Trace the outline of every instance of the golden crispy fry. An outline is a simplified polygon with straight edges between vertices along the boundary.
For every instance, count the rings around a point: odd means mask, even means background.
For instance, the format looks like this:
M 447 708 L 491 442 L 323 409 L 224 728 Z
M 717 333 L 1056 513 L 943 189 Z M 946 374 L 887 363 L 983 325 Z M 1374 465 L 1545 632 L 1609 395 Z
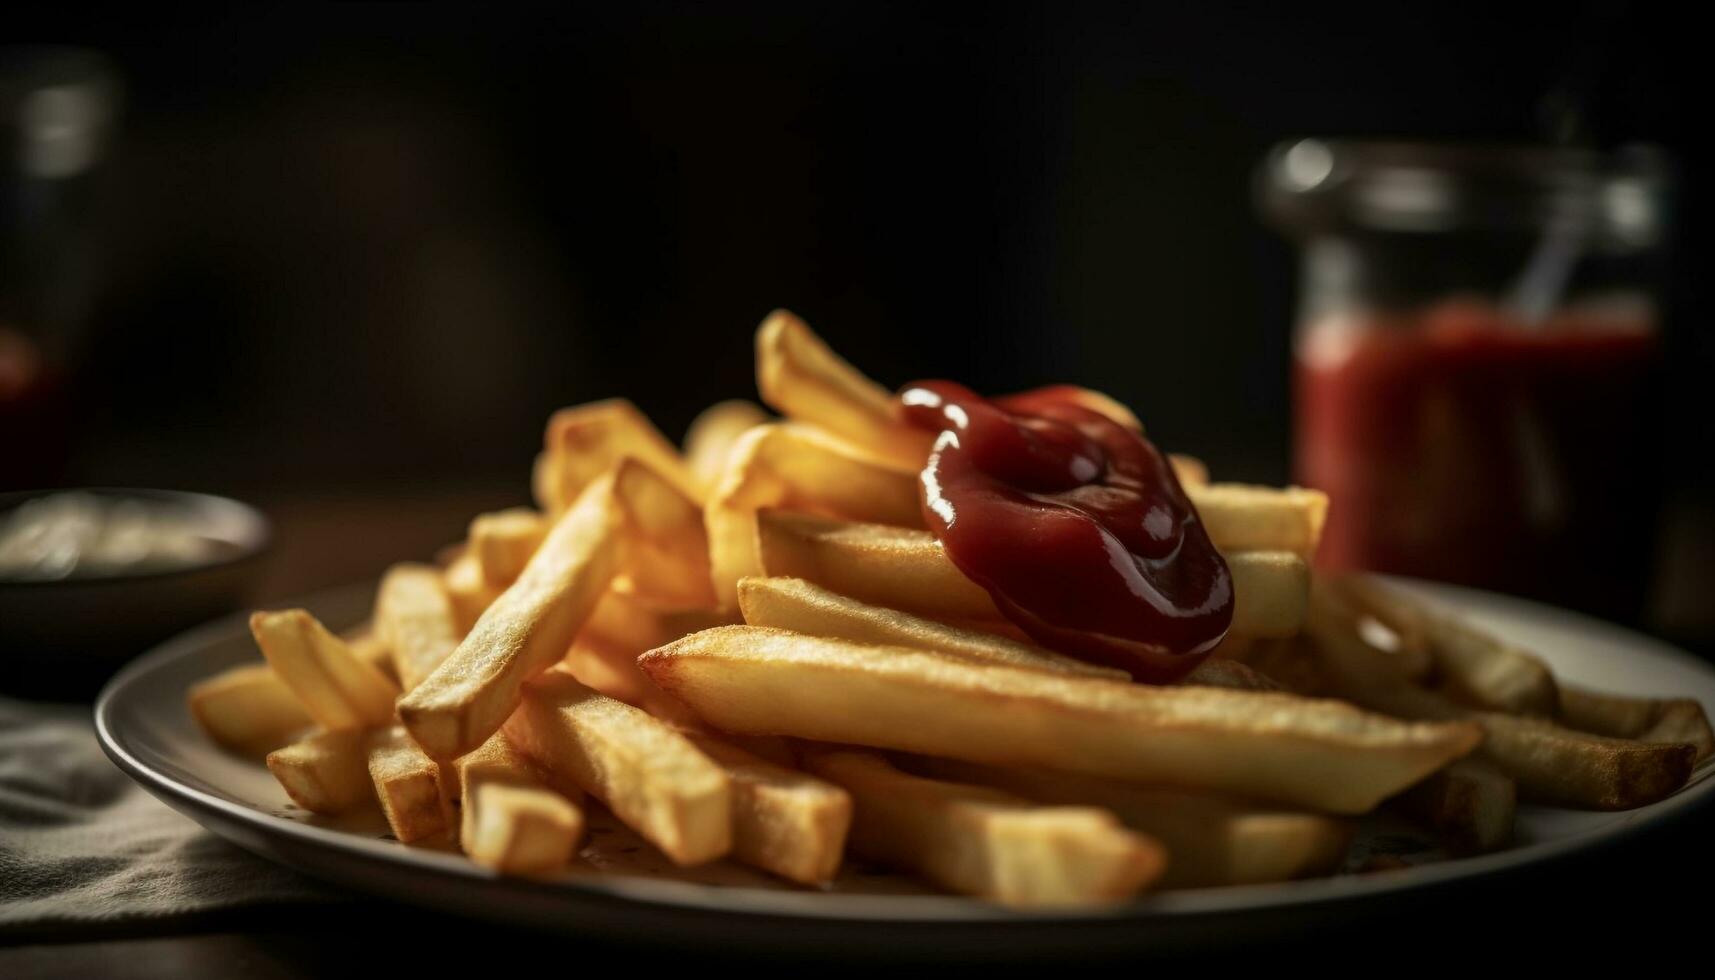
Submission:
M 1194 485 L 1199 486 L 1208 484 L 1210 479 L 1208 466 L 1200 459 L 1187 455 L 1174 453 L 1169 455 L 1169 461 L 1183 488 L 1188 490 Z
M 1289 551 L 1307 559 L 1313 555 L 1322 533 L 1328 506 L 1327 495 L 1319 491 L 1294 487 L 1278 488 L 1228 483 L 1188 483 L 1183 487 L 1195 507 L 1213 543 L 1224 553 L 1239 551 Z
M 1284 694 L 1203 687 L 1156 687 L 969 662 L 899 647 L 880 647 L 747 626 L 706 630 L 644 655 L 638 661 L 650 678 L 719 729 L 746 734 L 775 734 L 904 750 L 994 764 L 1025 765 L 1270 799 L 1338 813 L 1361 813 L 1475 747 L 1481 731 L 1470 723 L 1410 724 L 1367 713 L 1340 702 L 1307 700 Z
M 1464 854 L 1492 852 L 1506 847 L 1512 839 L 1516 810 L 1517 787 L 1515 781 L 1486 759 L 1470 758 L 1459 760 L 1406 792 L 1398 799 L 1404 810 L 1439 833 L 1453 852 Z
M 506 722 L 505 732 L 515 747 L 539 765 L 603 801 L 614 814 L 679 865 L 694 865 L 722 857 L 732 849 L 732 782 L 724 771 L 669 725 L 632 706 L 604 696 L 580 684 L 565 670 L 553 670 L 527 685 L 519 708 Z
M 187 696 L 188 708 L 199 726 L 210 739 L 225 747 L 248 755 L 261 755 L 287 744 L 296 734 L 312 726 L 312 720 L 292 692 L 266 663 L 232 668 L 192 685 Z
M 1486 633 L 1446 616 L 1434 616 L 1430 618 L 1431 642 L 1438 685 L 1455 699 L 1482 709 L 1543 717 L 1551 717 L 1560 702 L 1552 671 L 1535 656 L 1501 642 Z
M 399 841 L 409 843 L 443 834 L 453 826 L 452 805 L 455 789 L 450 785 L 451 775 L 443 775 L 442 767 L 424 753 L 398 725 L 370 732 L 367 747 L 367 769 L 374 791 L 393 834 Z
M 992 789 L 922 778 L 895 769 L 876 754 L 851 751 L 812 750 L 805 761 L 811 771 L 849 790 L 856 808 L 851 835 L 852 849 L 866 857 L 912 871 L 950 890 L 1013 906 L 1069 906 L 1113 902 L 1133 895 L 1160 876 L 1168 859 L 1156 841 L 1124 829 L 1111 813 L 1091 807 L 1044 806 Z
M 1688 780 L 1696 750 L 1691 744 L 1637 742 L 1572 731 L 1543 720 L 1469 709 L 1410 683 L 1388 655 L 1369 646 L 1348 623 L 1317 604 L 1306 627 L 1310 643 L 1303 646 L 1317 657 L 1334 693 L 1357 704 L 1401 718 L 1440 721 L 1478 722 L 1484 734 L 1482 753 L 1516 781 L 1521 798 L 1592 809 L 1628 809 L 1661 799 L 1680 788 Z
M 482 615 L 504 590 L 489 583 L 483 575 L 481 565 L 473 553 L 466 552 L 453 560 L 443 571 L 443 586 L 453 606 L 458 630 L 461 635 L 469 632 Z
M 863 375 L 834 352 L 796 316 L 780 309 L 766 317 L 756 333 L 757 386 L 763 401 L 792 420 L 813 424 L 857 445 L 898 470 L 914 474 L 925 465 L 934 434 L 903 424 L 891 392 Z
M 585 831 L 585 815 L 572 799 L 545 786 L 530 763 L 512 747 L 503 732 L 497 732 L 475 751 L 460 758 L 454 765 L 461 794 L 460 846 L 471 859 L 494 870 L 511 874 L 536 874 L 560 868 L 568 862 Z
M 1325 815 L 1289 810 L 1220 795 L 1141 786 L 1049 771 L 1005 768 L 919 757 L 910 761 L 906 768 L 938 778 L 992 787 L 1045 803 L 1096 806 L 1113 813 L 1122 823 L 1163 843 L 1168 853 L 1168 867 L 1159 884 L 1163 889 L 1270 883 L 1333 873 L 1344 858 L 1353 831 L 1349 821 Z
M 699 609 L 712 607 L 716 601 L 711 582 L 709 547 L 701 505 L 645 464 L 629 458 L 618 463 L 614 478 L 614 493 L 626 530 L 622 554 L 622 578 L 615 586 L 661 607 L 677 609 Z
M 540 463 L 533 480 L 541 510 L 554 515 L 570 506 L 587 487 L 627 457 L 644 463 L 693 500 L 702 501 L 702 492 L 678 451 L 632 403 L 623 399 L 610 399 L 556 411 L 549 421 L 545 437 L 546 460 Z
M 756 426 L 770 421 L 770 416 L 754 403 L 743 400 L 728 400 L 714 404 L 697 416 L 688 429 L 684 443 L 684 456 L 693 477 L 706 494 L 711 491 L 732 447 L 743 433 Z
M 1695 747 L 1695 764 L 1700 765 L 1715 753 L 1715 736 L 1701 704 L 1693 699 L 1632 697 L 1604 694 L 1561 684 L 1558 688 L 1560 721 L 1568 727 L 1589 733 L 1648 742 L 1688 743 Z
M 372 802 L 375 798 L 367 767 L 367 732 L 359 729 L 345 729 L 314 734 L 269 753 L 266 760 L 268 768 L 293 801 L 305 809 L 318 814 L 340 814 Z
M 399 716 L 419 745 L 436 758 L 451 759 L 477 748 L 494 733 L 517 706 L 523 683 L 560 661 L 617 571 L 621 523 L 614 501 L 612 477 L 602 477 L 588 487 L 577 503 L 558 521 L 518 580 L 496 600 L 450 657 L 398 702 Z
M 764 511 L 756 517 L 758 551 L 764 576 L 803 578 L 836 593 L 873 605 L 908 611 L 935 619 L 994 620 L 1002 618 L 986 591 L 964 576 L 950 560 L 931 532 L 874 524 L 851 523 L 777 511 Z M 1309 589 L 1309 570 L 1302 557 L 1286 552 L 1234 552 L 1225 556 L 1233 576 L 1235 604 L 1231 635 L 1264 637 L 1293 635 L 1301 627 Z
M 1341 609 L 1344 615 L 1359 620 L 1366 618 L 1384 629 L 1390 642 L 1386 646 L 1389 652 L 1396 654 L 1401 667 L 1414 682 L 1428 683 L 1435 668 L 1427 614 L 1423 608 L 1400 593 L 1381 584 L 1374 575 L 1348 574 L 1330 577 L 1318 577 L 1315 586 L 1321 597 Z
M 366 620 L 358 625 L 343 631 L 339 634 L 353 654 L 363 661 L 379 668 L 391 678 L 397 681 L 390 653 L 386 645 L 377 634 L 372 620 Z
M 480 568 L 485 582 L 497 589 L 503 589 L 517 578 L 549 530 L 551 523 L 542 513 L 530 508 L 521 507 L 479 515 L 471 522 L 468 533 L 469 550 Z
M 781 628 L 807 634 L 887 646 L 901 646 L 937 651 L 977 662 L 1007 664 L 1066 673 L 1130 680 L 1128 674 L 1116 669 L 1094 665 L 1004 637 L 948 625 L 879 606 L 873 606 L 842 596 L 798 578 L 750 578 L 739 581 L 739 601 L 747 625 Z
M 432 566 L 402 562 L 390 568 L 382 580 L 376 603 L 376 628 L 391 653 L 395 673 L 405 691 L 413 689 L 451 654 L 462 636 L 452 602 L 443 586 L 441 572 Z
M 288 686 L 314 721 L 327 729 L 356 728 L 391 723 L 398 687 L 381 670 L 357 658 L 343 642 L 303 609 L 253 613 L 249 622 L 251 632 L 276 675 Z
M 772 763 L 731 744 L 701 735 L 690 735 L 693 745 L 724 770 L 731 781 L 733 797 L 733 858 L 801 884 L 814 885 L 831 880 L 839 868 L 852 815 L 852 799 L 843 789 L 794 769 Z
M 746 576 L 764 574 L 757 548 L 758 511 L 766 507 L 808 511 L 896 525 L 921 526 L 916 478 L 886 469 L 851 454 L 834 439 L 799 425 L 777 424 L 756 427 L 745 433 L 735 445 L 705 509 L 713 584 L 722 610 L 737 610 L 737 580 Z

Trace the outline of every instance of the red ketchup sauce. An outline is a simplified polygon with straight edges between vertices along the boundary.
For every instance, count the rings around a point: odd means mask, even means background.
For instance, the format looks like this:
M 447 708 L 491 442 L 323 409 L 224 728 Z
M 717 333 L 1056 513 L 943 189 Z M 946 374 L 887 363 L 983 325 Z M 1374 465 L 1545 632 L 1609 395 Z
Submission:
M 923 381 L 902 388 L 898 399 L 910 423 L 939 433 L 920 481 L 924 517 L 955 565 L 990 594 L 1003 614 L 1036 640 L 1066 654 L 1127 669 L 1138 680 L 1167 684 L 1187 674 L 1225 637 L 1233 615 L 1231 572 L 1212 544 L 1165 457 L 1139 433 L 1078 402 L 1065 388 L 1046 388 L 990 400 L 950 381 Z

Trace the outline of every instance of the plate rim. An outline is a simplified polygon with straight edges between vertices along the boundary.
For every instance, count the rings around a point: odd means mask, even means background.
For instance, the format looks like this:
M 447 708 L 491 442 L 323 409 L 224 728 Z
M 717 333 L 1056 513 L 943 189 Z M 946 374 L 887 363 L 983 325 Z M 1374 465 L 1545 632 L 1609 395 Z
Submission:
M 1621 843 L 1715 800 L 1715 778 L 1696 779 L 1674 795 L 1634 811 L 1640 818 L 1606 830 L 1529 843 L 1490 854 L 1458 858 L 1393 871 L 1155 893 L 1107 906 L 1018 910 L 962 896 L 837 893 L 684 882 L 607 871 L 544 879 L 500 876 L 451 853 L 416 848 L 284 818 L 210 793 L 155 769 L 132 754 L 114 725 L 115 707 L 139 681 L 240 632 L 246 613 L 237 612 L 183 632 L 132 661 L 105 684 L 92 709 L 97 740 L 111 761 L 148 792 L 217 835 L 254 852 L 258 851 L 219 826 L 227 820 L 260 834 L 327 851 L 334 860 L 379 861 L 407 873 L 437 876 L 442 884 L 465 881 L 570 900 L 616 900 L 674 912 L 716 913 L 748 918 L 778 917 L 859 927 L 867 923 L 981 924 L 998 923 L 1089 924 L 1186 920 L 1195 917 L 1268 912 L 1417 891 L 1536 866 Z M 1466 595 L 1493 609 L 1597 629 L 1647 647 L 1649 656 L 1668 659 L 1715 682 L 1715 666 L 1663 641 L 1583 614 L 1516 597 L 1457 586 L 1397 577 L 1393 580 L 1453 602 Z M 316 607 L 375 590 L 377 580 L 364 580 L 291 598 L 280 605 Z M 334 878 L 353 890 L 396 895 L 387 889 L 366 887 L 345 876 L 324 875 L 266 852 L 263 857 L 317 878 Z M 197 816 L 210 813 L 213 824 Z

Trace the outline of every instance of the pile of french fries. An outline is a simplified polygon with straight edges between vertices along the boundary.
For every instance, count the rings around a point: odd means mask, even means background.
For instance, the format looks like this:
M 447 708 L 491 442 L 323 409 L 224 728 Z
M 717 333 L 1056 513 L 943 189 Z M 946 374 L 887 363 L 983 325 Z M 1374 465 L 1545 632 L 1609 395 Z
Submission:
M 211 738 L 236 751 L 261 755 L 293 802 L 318 815 L 378 806 L 399 842 L 452 841 L 475 862 L 499 873 L 541 875 L 575 863 L 592 807 L 604 808 L 680 867 L 730 859 L 804 886 L 829 886 L 849 853 L 958 893 L 1022 907 L 1110 902 L 1153 889 L 1275 882 L 1341 870 L 1356 816 L 1385 806 L 1417 818 L 1457 852 L 1505 847 L 1519 798 L 1594 808 L 1632 808 L 1672 794 L 1715 747 L 1703 710 L 1693 701 L 1621 698 L 1559 685 L 1539 660 L 1366 578 L 1320 579 L 1309 570 L 1328 502 L 1319 492 L 1214 483 L 1195 459 L 1174 458 L 1181 480 L 1234 575 L 1236 611 L 1229 639 L 1181 685 L 1153 686 L 1033 644 L 951 563 L 921 521 L 917 481 L 931 437 L 900 422 L 888 391 L 846 364 L 790 313 L 775 312 L 757 332 L 758 388 L 778 418 L 747 402 L 721 402 L 696 420 L 681 451 L 627 401 L 598 402 L 554 414 L 531 478 L 537 506 L 478 516 L 441 564 L 397 564 L 381 581 L 371 621 L 342 638 L 300 609 L 255 613 L 250 624 L 265 663 L 229 670 L 192 688 L 189 708 Z M 1131 413 L 1099 393 L 1081 392 L 1083 403 L 1133 427 Z

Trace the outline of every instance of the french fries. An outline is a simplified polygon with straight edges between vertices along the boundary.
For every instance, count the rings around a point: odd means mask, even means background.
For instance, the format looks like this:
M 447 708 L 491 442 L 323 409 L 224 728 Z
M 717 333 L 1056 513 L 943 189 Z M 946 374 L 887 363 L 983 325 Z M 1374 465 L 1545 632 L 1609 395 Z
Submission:
M 1715 750 L 1704 708 L 1691 699 L 1618 696 L 1559 683 L 1539 658 L 1366 575 L 1311 579 L 1329 500 L 1318 491 L 1213 482 L 1201 460 L 1174 454 L 1168 461 L 1233 576 L 1233 621 L 1225 638 L 1175 685 L 1153 686 L 1038 644 L 954 563 L 925 524 L 921 503 L 932 434 L 907 423 L 892 394 L 834 353 L 794 315 L 777 310 L 756 333 L 758 389 L 779 420 L 749 402 L 718 402 L 695 420 L 681 454 L 630 402 L 614 399 L 555 412 L 530 475 L 537 506 L 476 516 L 465 540 L 437 552 L 434 565 L 396 564 L 381 583 L 372 620 L 337 639 L 303 610 L 255 614 L 250 624 L 266 663 L 230 670 L 191 687 L 190 713 L 214 742 L 259 754 L 297 806 L 331 816 L 377 803 L 399 841 L 456 843 L 473 862 L 498 874 L 542 875 L 576 860 L 588 794 L 676 866 L 740 861 L 800 887 L 871 890 L 880 883 L 839 874 L 846 849 L 954 892 L 1019 907 L 1105 904 L 1151 889 L 1259 884 L 1341 872 L 1357 816 L 1380 806 L 1416 819 L 1453 854 L 1492 852 L 1511 843 L 1519 799 L 1601 809 L 1641 806 L 1676 791 Z M 1056 385 L 1013 396 L 1008 408 L 1051 416 L 1070 403 L 1142 432 L 1128 408 L 1097 391 Z M 1080 459 L 1079 492 L 1106 493 Z M 687 871 L 692 880 L 724 880 L 735 868 Z M 604 870 L 605 836 L 582 857 Z M 1022 493 L 1037 479 L 992 473 Z M 1018 534 L 1020 550 L 1041 546 L 1040 533 Z
M 340 814 L 374 802 L 376 798 L 369 776 L 367 761 L 367 732 L 354 728 L 314 734 L 269 753 L 265 764 L 295 804 L 314 813 L 326 815 Z
M 251 632 L 271 668 L 293 693 L 309 716 L 318 724 L 327 729 L 358 728 L 391 722 L 398 687 L 378 667 L 357 658 L 344 643 L 305 610 L 296 609 L 273 612 L 257 612 L 249 618 Z
M 1412 685 L 1387 656 L 1368 645 L 1336 608 L 1318 602 L 1306 627 L 1311 642 L 1304 646 L 1316 656 L 1337 695 L 1367 708 L 1402 718 L 1479 724 L 1483 732 L 1482 754 L 1516 781 L 1521 798 L 1591 809 L 1628 809 L 1664 798 L 1686 783 L 1697 751 L 1692 744 L 1636 742 L 1573 731 L 1541 719 L 1474 710 L 1456 704 L 1437 693 Z
M 393 835 L 401 842 L 409 843 L 441 835 L 453 826 L 451 800 L 454 792 L 439 764 L 429 758 L 397 725 L 369 732 L 366 761 L 369 778 Z
M 483 573 L 481 565 L 473 553 L 467 552 L 452 560 L 443 571 L 443 586 L 453 606 L 458 632 L 462 635 L 468 633 L 482 615 L 504 590 L 489 583 Z
M 612 470 L 621 460 L 629 458 L 645 464 L 691 499 L 701 502 L 702 492 L 678 451 L 638 409 L 625 399 L 611 399 L 557 411 L 549 420 L 545 437 L 545 458 L 540 461 L 533 482 L 541 509 L 552 516 L 571 506 L 589 485 Z
M 529 763 L 513 747 L 504 734 L 499 731 L 474 752 L 460 758 L 453 766 L 460 789 L 461 807 L 460 844 L 466 854 L 477 863 L 503 874 L 537 874 L 560 868 L 568 862 L 585 831 L 585 815 L 571 799 L 545 786 Z
M 988 786 L 1047 804 L 1097 806 L 1114 814 L 1123 824 L 1160 842 L 1169 854 L 1168 866 L 1158 885 L 1164 889 L 1271 883 L 1332 873 L 1344 859 L 1353 832 L 1349 820 L 1257 804 L 1219 795 L 1133 785 L 1049 771 L 985 766 L 942 759 L 917 758 L 906 768 L 942 779 Z
M 1125 899 L 1159 877 L 1167 861 L 1159 844 L 1123 828 L 1109 812 L 1087 807 L 1041 806 L 996 790 L 922 778 L 899 771 L 871 752 L 813 751 L 806 761 L 812 772 L 849 790 L 856 808 L 850 839 L 855 852 L 915 872 L 953 891 L 1019 907 L 1095 904 Z
M 832 880 L 840 865 L 853 812 L 850 795 L 838 786 L 763 759 L 736 746 L 702 735 L 689 735 L 696 748 L 725 771 L 732 787 L 732 857 L 800 884 L 815 885 Z
M 684 456 L 693 478 L 706 494 L 711 491 L 733 445 L 743 433 L 756 426 L 768 422 L 770 418 L 766 412 L 752 402 L 737 399 L 719 402 L 700 413 L 688 428 L 684 443 Z
M 1135 781 L 1250 795 L 1335 813 L 1362 813 L 1477 746 L 1481 729 L 1467 721 L 1437 724 L 1399 722 L 1332 701 L 1311 701 L 1284 694 L 1201 687 L 1154 687 L 966 661 L 904 648 L 879 647 L 749 626 L 706 630 L 644 655 L 638 662 L 656 683 L 722 730 L 746 734 L 773 734 L 902 750 L 977 762 L 1041 767 Z
M 467 536 L 470 552 L 481 571 L 484 580 L 496 589 L 503 589 L 517 578 L 547 533 L 551 523 L 543 514 L 533 509 L 520 507 L 480 515 L 471 522 Z
M 742 577 L 765 574 L 758 550 L 758 511 L 767 508 L 783 508 L 904 526 L 920 526 L 922 521 L 915 478 L 863 459 L 816 430 L 790 424 L 760 425 L 743 434 L 735 445 L 705 507 L 713 586 L 722 610 L 737 610 L 737 583 Z
M 996 620 L 1003 618 L 986 592 L 959 571 L 930 532 L 901 527 L 836 521 L 805 515 L 763 510 L 756 518 L 756 539 L 763 576 L 803 578 L 829 590 L 869 604 L 902 610 L 937 619 Z M 1300 556 L 1282 551 L 1242 551 L 1225 555 L 1233 577 L 1235 599 L 1231 635 L 1255 637 L 1291 636 L 1300 628 L 1308 601 L 1309 568 Z
M 311 727 L 312 720 L 284 682 L 264 663 L 233 668 L 197 683 L 188 691 L 187 704 L 191 715 L 209 738 L 222 746 L 244 754 L 263 755 L 289 742 L 295 734 Z
M 886 646 L 903 646 L 936 651 L 977 662 L 1006 664 L 1065 673 L 1129 680 L 1125 672 L 1084 662 L 1007 638 L 952 626 L 883 607 L 869 605 L 837 594 L 798 578 L 746 578 L 739 582 L 739 601 L 745 622 L 752 626 L 775 627 L 808 634 Z
M 1701 705 L 1694 700 L 1682 698 L 1645 698 L 1610 695 L 1561 684 L 1557 686 L 1560 721 L 1568 727 L 1594 734 L 1640 741 L 1690 744 L 1695 748 L 1694 765 L 1701 765 L 1715 754 L 1715 734 Z
M 733 792 L 730 777 L 679 732 L 644 711 L 590 690 L 563 670 L 551 671 L 527 685 L 517 711 L 506 722 L 505 733 L 514 746 L 537 764 L 601 800 L 619 818 L 679 865 L 697 865 L 724 856 L 733 848 Z
M 376 603 L 375 627 L 391 655 L 395 673 L 405 691 L 413 689 L 452 653 L 462 636 L 452 602 L 443 586 L 441 572 L 432 566 L 412 563 L 401 563 L 392 567 L 383 577 Z
M 518 580 L 499 597 L 450 656 L 424 680 L 398 701 L 398 715 L 416 742 L 437 759 L 451 759 L 480 747 L 516 708 L 524 682 L 560 660 L 617 571 L 620 520 L 613 498 L 613 477 L 597 479 L 555 525 Z
M 1328 507 L 1327 495 L 1319 491 L 1294 487 L 1282 489 L 1241 484 L 1194 482 L 1182 484 L 1213 542 L 1224 554 L 1239 551 L 1286 551 L 1307 559 L 1311 557 L 1320 539 Z
M 713 606 L 715 599 L 711 583 L 709 546 L 700 505 L 646 465 L 627 458 L 616 466 L 613 477 L 614 497 L 626 529 L 622 553 L 622 577 L 615 587 L 658 606 L 673 609 L 701 609 Z
M 784 310 L 776 310 L 764 320 L 756 335 L 757 386 L 763 401 L 789 418 L 810 423 L 862 447 L 895 469 L 913 476 L 924 466 L 934 435 L 903 423 L 890 392 L 866 377 L 832 351 L 799 318 Z

